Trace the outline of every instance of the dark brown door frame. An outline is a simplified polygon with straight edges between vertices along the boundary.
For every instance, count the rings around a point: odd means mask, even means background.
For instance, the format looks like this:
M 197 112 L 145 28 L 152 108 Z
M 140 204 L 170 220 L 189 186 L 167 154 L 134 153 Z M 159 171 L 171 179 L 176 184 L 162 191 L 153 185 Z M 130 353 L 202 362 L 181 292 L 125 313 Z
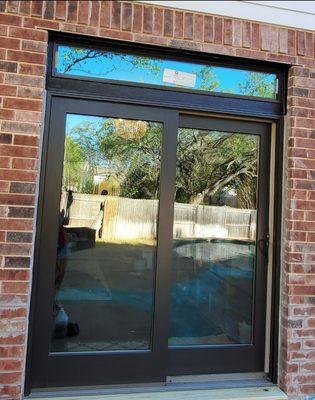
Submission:
M 114 102 L 118 105 L 124 103 L 124 109 L 129 104 L 135 104 L 146 105 L 146 110 L 152 107 L 164 113 L 164 107 L 185 112 L 189 110 L 204 113 L 214 112 L 230 116 L 246 116 L 261 119 L 262 123 L 266 119 L 275 123 L 277 127 L 276 138 L 276 168 L 273 172 L 275 179 L 275 208 L 273 240 L 273 273 L 271 331 L 270 345 L 271 343 L 269 377 L 275 384 L 277 380 L 277 373 L 279 301 L 281 227 L 282 181 L 283 137 L 283 115 L 286 111 L 286 83 L 288 66 L 275 63 L 253 62 L 259 68 L 273 68 L 279 72 L 280 93 L 279 102 L 270 104 L 265 101 L 238 98 L 220 97 L 204 94 L 177 93 L 170 90 L 153 89 L 137 87 L 129 88 L 123 85 L 106 83 L 77 81 L 52 76 L 53 54 L 54 40 L 76 44 L 88 43 L 92 46 L 92 38 L 51 33 L 50 38 L 46 84 L 48 88 L 43 140 L 41 147 L 41 168 L 37 209 L 37 229 L 34 254 L 34 267 L 30 316 L 30 324 L 28 340 L 28 350 L 26 370 L 25 395 L 29 394 L 32 387 L 44 387 L 43 373 L 39 380 L 34 379 L 34 371 L 45 368 L 36 362 L 34 355 L 39 353 L 38 347 L 42 339 L 36 328 L 41 324 L 37 319 L 36 309 L 41 298 L 47 300 L 47 293 L 40 288 L 38 277 L 43 274 L 39 262 L 41 232 L 43 228 L 44 195 L 45 175 L 47 168 L 47 149 L 49 142 L 48 132 L 53 119 L 51 115 L 51 104 L 59 97 L 74 101 L 88 99 Z M 177 54 L 177 50 L 161 48 L 155 46 L 141 45 L 141 51 L 159 54 L 167 51 L 167 55 Z M 139 45 L 112 40 L 107 41 L 114 48 L 122 46 L 127 50 L 133 48 L 137 53 Z M 202 58 L 209 60 L 209 54 L 204 55 L 200 52 L 186 51 L 183 57 L 192 60 Z M 222 57 L 221 63 L 234 65 L 235 58 Z M 165 217 L 172 222 L 173 212 L 173 206 L 167 213 L 163 210 Z M 249 60 L 237 59 L 239 65 L 247 65 Z M 176 145 L 175 138 L 171 137 L 170 149 Z M 174 169 L 175 159 L 166 161 Z M 168 121 L 174 128 L 178 121 L 172 120 Z M 73 365 L 69 365 L 65 373 L 70 373 Z M 99 45 L 103 45 L 104 40 L 98 41 Z M 168 176 L 170 183 L 174 177 Z M 167 176 L 169 171 L 163 172 Z M 80 385 L 84 384 L 80 378 Z
M 168 291 L 171 237 L 173 216 L 172 204 L 173 198 L 169 188 L 174 186 L 176 145 L 177 113 L 173 111 L 129 105 L 120 105 L 96 101 L 80 100 L 58 97 L 52 97 L 51 102 L 51 115 L 48 128 L 47 158 L 41 174 L 43 197 L 38 249 L 37 289 L 36 298 L 40 299 L 35 303 L 34 319 L 31 380 L 33 387 L 76 386 L 139 382 L 159 382 L 165 380 L 165 365 L 167 358 L 165 351 L 168 339 L 168 325 L 158 323 L 168 311 Z M 55 264 L 58 226 L 58 213 L 60 197 L 66 113 L 113 117 L 142 119 L 161 122 L 164 124 L 161 169 L 157 257 L 157 264 L 155 280 L 155 303 L 153 321 L 152 349 L 139 351 L 93 352 L 79 353 L 49 353 L 50 340 L 52 329 L 52 312 L 54 285 L 54 270 L 51 266 Z
M 257 350 L 250 346 L 244 346 L 209 348 L 167 349 L 172 236 L 176 154 L 176 142 L 178 126 L 206 128 L 228 131 L 259 134 L 265 150 L 262 154 L 260 170 L 265 166 L 268 155 L 268 141 L 267 136 L 268 124 L 213 118 L 180 116 L 180 123 L 178 111 L 126 105 L 97 101 L 75 99 L 60 97 L 51 97 L 51 115 L 48 128 L 48 149 L 42 172 L 43 209 L 41 217 L 41 226 L 39 248 L 37 299 L 46 299 L 36 303 L 33 336 L 32 366 L 31 376 L 32 387 L 37 388 L 60 386 L 89 385 L 102 385 L 119 383 L 146 382 L 164 382 L 166 375 L 194 373 L 226 372 L 262 370 L 263 354 L 263 346 Z M 157 266 L 155 288 L 155 305 L 153 329 L 153 344 L 152 351 L 135 351 L 72 353 L 49 353 L 50 335 L 52 324 L 51 312 L 53 301 L 54 263 L 57 239 L 57 217 L 59 206 L 66 113 L 72 113 L 115 117 L 145 119 L 164 123 L 164 132 L 162 148 L 161 178 L 158 233 Z M 264 313 L 264 296 L 261 292 L 255 302 L 256 312 Z M 262 317 L 260 327 L 256 324 L 256 338 L 261 343 L 258 333 L 264 331 L 264 321 Z M 255 278 L 260 282 L 264 282 L 264 268 L 257 268 L 261 276 Z M 240 369 L 239 356 L 244 360 L 244 367 Z M 264 227 L 259 228 L 259 235 L 263 235 Z M 268 183 L 264 177 L 263 185 Z M 268 177 L 268 171 L 263 175 Z

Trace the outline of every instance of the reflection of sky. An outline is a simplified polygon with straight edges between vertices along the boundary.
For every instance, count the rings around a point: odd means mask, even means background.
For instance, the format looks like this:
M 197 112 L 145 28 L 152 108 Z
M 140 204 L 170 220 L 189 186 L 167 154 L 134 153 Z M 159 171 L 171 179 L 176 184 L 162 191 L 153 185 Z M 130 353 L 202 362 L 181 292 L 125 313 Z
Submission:
M 74 114 L 67 114 L 66 123 L 66 132 L 67 136 L 71 136 L 71 137 L 75 138 L 73 132 L 71 132 L 72 128 L 78 126 L 84 122 L 90 123 L 95 125 L 96 129 L 101 123 L 105 121 L 106 118 L 86 115 Z
M 152 72 L 147 67 L 140 65 L 134 66 L 130 60 L 141 59 L 145 59 L 142 57 L 127 55 L 122 56 L 117 53 L 107 52 L 108 57 L 102 55 L 98 57 L 89 59 L 78 63 L 67 73 L 72 75 L 92 77 L 126 81 L 169 86 L 177 86 L 171 83 L 163 82 L 163 72 L 165 68 L 198 75 L 194 89 L 200 89 L 202 82 L 200 74 L 203 65 L 177 61 L 153 59 L 151 64 L 158 69 Z M 211 68 L 214 73 L 214 81 L 218 81 L 219 85 L 212 91 L 219 92 L 224 92 L 236 94 L 241 94 L 239 84 L 244 84 L 248 78 L 249 72 L 244 70 L 213 66 Z M 67 65 L 67 57 L 71 48 L 67 46 L 58 46 L 58 53 L 57 72 L 64 73 L 64 65 Z M 268 82 L 275 84 L 276 74 L 263 74 Z M 147 62 L 152 59 L 146 58 Z

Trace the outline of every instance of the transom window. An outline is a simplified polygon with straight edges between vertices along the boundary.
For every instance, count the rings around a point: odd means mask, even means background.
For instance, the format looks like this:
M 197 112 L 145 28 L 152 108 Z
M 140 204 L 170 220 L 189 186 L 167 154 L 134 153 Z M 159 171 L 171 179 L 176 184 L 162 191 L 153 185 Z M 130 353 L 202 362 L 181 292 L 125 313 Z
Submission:
M 55 53 L 54 70 L 55 75 L 97 79 L 102 80 L 121 81 L 141 84 L 188 89 L 206 92 L 229 94 L 241 96 L 257 97 L 267 99 L 277 99 L 278 78 L 276 73 L 264 72 L 255 70 L 226 67 L 210 64 L 202 64 L 176 60 L 165 59 L 119 52 L 114 52 L 93 47 L 80 47 L 65 45 L 57 45 Z

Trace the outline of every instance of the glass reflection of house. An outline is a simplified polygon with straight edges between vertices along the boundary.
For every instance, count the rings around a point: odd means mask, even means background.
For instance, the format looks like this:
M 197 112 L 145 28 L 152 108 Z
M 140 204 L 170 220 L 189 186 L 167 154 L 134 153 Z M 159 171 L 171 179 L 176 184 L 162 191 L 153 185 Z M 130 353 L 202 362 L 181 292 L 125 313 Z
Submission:
M 120 182 L 115 173 L 107 168 L 101 167 L 97 167 L 94 174 L 93 179 L 93 183 L 94 185 L 93 190 L 93 194 L 99 195 L 104 194 L 114 196 L 120 196 Z

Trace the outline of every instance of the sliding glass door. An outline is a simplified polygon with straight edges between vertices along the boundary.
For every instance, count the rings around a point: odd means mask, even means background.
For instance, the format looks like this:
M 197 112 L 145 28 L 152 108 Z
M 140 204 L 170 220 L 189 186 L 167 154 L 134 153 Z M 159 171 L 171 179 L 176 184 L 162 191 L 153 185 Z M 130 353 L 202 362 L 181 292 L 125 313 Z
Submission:
M 179 122 L 177 152 L 172 259 L 172 278 L 170 312 L 169 356 L 168 371 L 169 375 L 263 371 L 265 324 L 265 284 L 267 265 L 266 253 L 268 244 L 265 240 L 268 234 L 269 162 L 268 156 L 269 152 L 268 125 L 251 122 L 182 116 Z
M 255 371 L 263 371 L 264 346 L 266 269 L 266 236 L 268 232 L 269 126 L 264 123 L 182 115 L 176 110 L 52 96 L 42 173 L 40 226 L 38 246 L 38 276 L 32 358 L 32 387 L 105 385 L 165 381 L 167 375 Z

